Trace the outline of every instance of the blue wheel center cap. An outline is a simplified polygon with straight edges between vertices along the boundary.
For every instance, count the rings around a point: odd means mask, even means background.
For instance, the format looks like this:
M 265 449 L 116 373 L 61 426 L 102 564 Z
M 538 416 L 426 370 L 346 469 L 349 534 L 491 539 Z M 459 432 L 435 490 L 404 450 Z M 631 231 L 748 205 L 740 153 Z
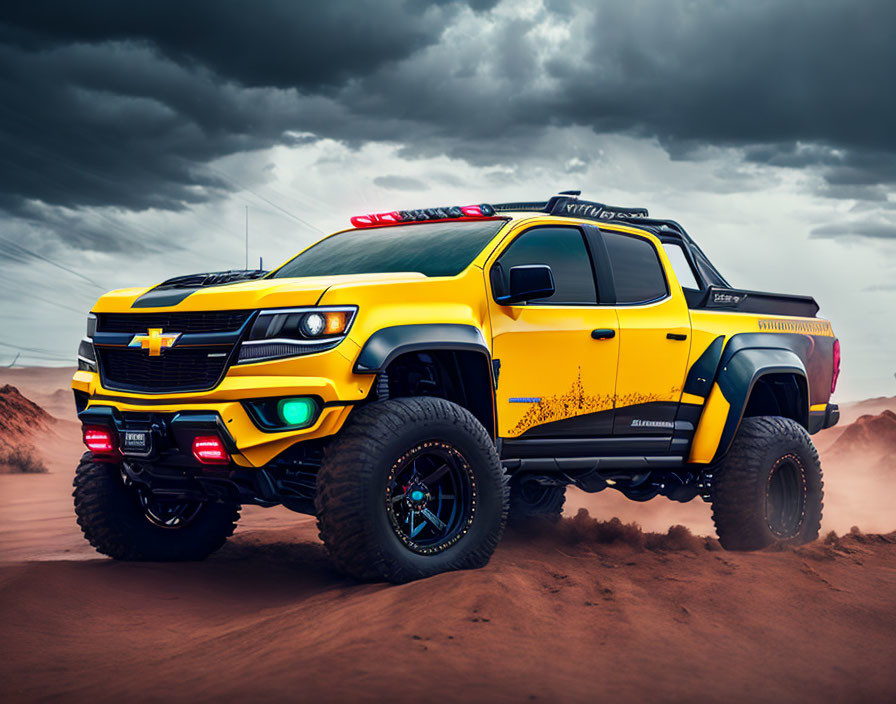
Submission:
M 424 509 L 431 497 L 427 487 L 419 483 L 415 483 L 408 487 L 405 493 L 405 500 L 407 504 L 412 511 L 420 511 Z

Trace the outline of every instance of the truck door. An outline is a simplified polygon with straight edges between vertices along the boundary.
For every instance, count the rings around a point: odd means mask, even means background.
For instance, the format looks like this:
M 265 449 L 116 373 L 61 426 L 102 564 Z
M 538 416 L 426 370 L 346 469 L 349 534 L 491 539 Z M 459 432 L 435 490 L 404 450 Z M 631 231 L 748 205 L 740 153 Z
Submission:
M 648 455 L 652 450 L 661 453 L 667 450 L 681 397 L 689 354 L 691 331 L 689 310 L 680 286 L 656 239 L 649 236 L 603 229 L 601 233 L 612 275 L 619 326 L 619 360 L 616 384 L 616 409 L 613 435 L 637 438 L 639 447 Z
M 619 343 L 616 311 L 611 307 L 600 307 L 590 252 L 581 228 L 572 226 L 537 226 L 521 232 L 487 263 L 486 272 L 493 340 L 493 357 L 501 363 L 496 393 L 499 437 L 518 438 L 522 444 L 531 443 L 532 456 L 545 453 L 555 456 L 583 451 L 572 439 L 612 435 L 613 404 Z M 551 266 L 555 289 L 554 295 L 520 304 L 501 305 L 494 300 L 507 288 L 510 268 L 534 263 Z

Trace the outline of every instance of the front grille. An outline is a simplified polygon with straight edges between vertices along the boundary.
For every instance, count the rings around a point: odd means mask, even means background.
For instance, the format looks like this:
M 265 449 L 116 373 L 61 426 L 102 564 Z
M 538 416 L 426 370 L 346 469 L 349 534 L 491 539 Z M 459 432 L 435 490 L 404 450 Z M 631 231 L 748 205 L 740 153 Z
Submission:
M 166 331 L 188 334 L 199 333 L 237 331 L 251 315 L 251 311 L 200 311 L 194 312 L 128 313 L 97 313 L 97 331 L 102 332 L 131 333 L 146 333 L 149 328 L 160 328 Z
M 212 311 L 125 313 L 97 313 L 97 330 L 94 338 L 99 370 L 104 387 L 115 390 L 161 393 L 211 389 L 218 384 L 225 372 L 242 330 L 254 311 Z M 180 337 L 172 348 L 163 350 L 159 356 L 151 356 L 145 348 L 126 346 L 132 334 L 145 334 L 152 328 L 160 328 L 166 333 L 181 333 Z
M 216 385 L 227 367 L 230 349 L 221 347 L 179 348 L 175 346 L 155 358 L 139 348 L 113 347 L 97 349 L 104 386 L 111 389 L 160 392 L 209 389 Z M 209 354 L 221 354 L 225 355 L 210 357 Z

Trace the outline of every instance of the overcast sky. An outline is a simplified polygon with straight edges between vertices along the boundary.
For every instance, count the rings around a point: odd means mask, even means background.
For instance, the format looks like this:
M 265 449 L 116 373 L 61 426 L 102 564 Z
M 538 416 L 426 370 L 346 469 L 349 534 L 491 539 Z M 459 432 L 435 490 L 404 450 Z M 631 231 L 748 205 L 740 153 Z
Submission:
M 365 0 L 306 3 L 278 0 L 131 3 L 83 2 L 4 2 L 0 14 L 0 364 L 61 364 L 72 361 L 87 311 L 103 290 L 130 285 L 148 285 L 173 275 L 244 266 L 245 207 L 249 205 L 251 262 L 269 268 L 328 231 L 346 226 L 350 215 L 379 210 L 548 197 L 559 190 L 581 187 L 584 197 L 624 206 L 640 206 L 683 223 L 731 283 L 743 287 L 814 295 L 842 341 L 844 361 L 839 400 L 896 393 L 896 47 L 896 4 L 890 0 L 621 0 L 518 0 L 421 3 L 414 0 Z

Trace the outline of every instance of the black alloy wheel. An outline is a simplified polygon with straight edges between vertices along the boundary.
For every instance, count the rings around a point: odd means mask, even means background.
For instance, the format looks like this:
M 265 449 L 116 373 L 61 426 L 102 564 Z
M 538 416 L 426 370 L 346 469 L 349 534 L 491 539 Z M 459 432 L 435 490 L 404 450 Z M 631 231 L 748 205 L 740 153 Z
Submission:
M 502 534 L 508 512 L 508 480 L 496 451 L 495 443 L 479 420 L 468 410 L 443 398 L 417 397 L 382 400 L 354 410 L 338 436 L 326 447 L 316 484 L 316 506 L 321 537 L 337 569 L 361 580 L 384 580 L 399 584 L 448 571 L 479 568 L 487 564 Z
M 805 428 L 792 419 L 774 416 L 744 417 L 727 456 L 714 468 L 711 489 L 713 518 L 721 546 L 729 550 L 756 550 L 777 544 L 802 545 L 816 539 L 819 534 L 823 508 L 823 489 L 822 470 L 817 452 Z
M 137 490 L 137 495 L 140 505 L 146 518 L 151 524 L 164 529 L 175 530 L 183 528 L 190 524 L 196 517 L 203 507 L 203 503 L 198 501 L 163 499 L 141 490 Z
M 240 505 L 231 501 L 201 501 L 157 496 L 131 482 L 119 463 L 97 462 L 89 452 L 84 455 L 75 472 L 73 497 L 77 521 L 85 537 L 99 552 L 118 560 L 151 561 L 175 561 L 202 560 L 222 546 L 234 530 L 239 517 Z
M 469 463 L 457 449 L 443 442 L 428 441 L 418 444 L 405 453 L 393 464 L 387 477 L 386 507 L 394 531 L 406 547 L 419 554 L 431 555 L 447 549 L 466 533 L 473 521 L 476 508 L 476 482 Z
M 769 475 L 766 496 L 766 518 L 769 529 L 775 536 L 786 539 L 793 538 L 798 532 L 805 515 L 806 497 L 806 480 L 805 471 L 799 457 L 794 454 L 787 454 L 776 462 Z

